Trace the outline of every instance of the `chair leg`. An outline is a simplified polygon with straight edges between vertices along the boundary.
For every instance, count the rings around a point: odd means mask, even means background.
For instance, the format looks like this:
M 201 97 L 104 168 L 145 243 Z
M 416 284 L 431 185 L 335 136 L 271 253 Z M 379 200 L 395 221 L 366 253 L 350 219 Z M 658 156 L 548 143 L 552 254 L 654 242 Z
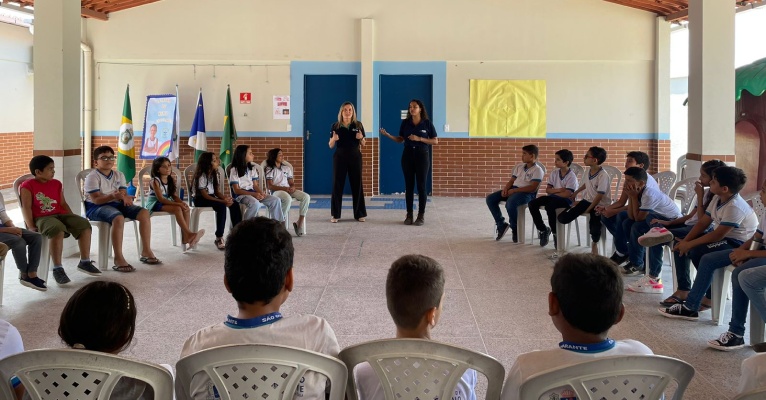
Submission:
M 722 319 L 723 311 L 726 301 L 724 291 L 727 290 L 731 282 L 731 272 L 730 267 L 716 269 L 714 273 L 711 286 L 712 300 L 712 305 L 711 309 L 712 315 L 712 320 L 715 325 L 722 325 Z
M 47 282 L 48 280 L 48 275 L 51 261 L 50 256 L 50 241 L 47 237 L 43 237 L 41 249 L 41 255 L 40 264 L 38 268 L 38 276 L 43 280 Z
M 176 228 L 177 226 L 176 217 L 173 215 L 170 216 L 171 222 L 171 232 L 172 244 L 174 247 L 178 246 L 177 239 L 177 232 Z
M 133 222 L 136 241 L 136 243 L 138 255 L 140 257 L 142 253 L 142 245 L 140 235 L 139 233 L 138 222 L 134 220 Z
M 580 234 L 579 223 L 577 219 L 575 219 L 574 224 L 575 222 L 576 233 L 578 246 L 582 246 Z
M 111 225 L 106 223 L 100 223 L 98 226 L 99 233 L 98 234 L 98 260 L 99 268 L 103 271 L 108 271 L 109 258 L 111 250 L 110 233 Z
M 526 242 L 525 230 L 526 226 L 526 217 L 525 219 L 526 213 L 527 205 L 525 204 L 517 207 L 517 227 L 516 227 L 520 245 L 521 244 L 525 244 Z
M 751 305 L 750 308 L 750 341 L 751 345 L 766 342 L 765 331 L 765 326 L 764 321 L 756 308 Z
M 3 298 L 4 275 L 5 258 L 1 258 L 3 259 L 0 259 L 0 306 L 2 306 Z
M 556 210 L 556 218 L 557 216 L 556 225 L 557 229 L 556 232 L 557 238 L 556 238 L 558 247 L 559 248 L 555 250 L 560 254 L 565 253 L 568 247 L 569 233 L 569 227 L 571 224 L 564 225 L 558 222 L 558 216 L 566 209 L 560 208 Z

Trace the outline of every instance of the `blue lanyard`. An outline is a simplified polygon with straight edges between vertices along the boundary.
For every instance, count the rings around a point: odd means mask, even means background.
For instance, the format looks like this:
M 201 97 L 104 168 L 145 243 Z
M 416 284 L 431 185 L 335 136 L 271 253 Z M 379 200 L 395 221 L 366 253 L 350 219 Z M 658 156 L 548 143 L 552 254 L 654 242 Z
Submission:
M 610 350 L 615 347 L 616 343 L 613 339 L 607 339 L 601 342 L 592 344 L 583 344 L 571 342 L 564 341 L 559 343 L 559 347 L 562 349 L 576 352 L 581 353 L 598 353 Z
M 226 320 L 224 323 L 226 326 L 235 329 L 245 329 L 254 328 L 271 324 L 283 318 L 281 312 L 276 312 L 268 314 L 264 315 L 253 318 L 245 319 L 241 319 L 228 315 Z

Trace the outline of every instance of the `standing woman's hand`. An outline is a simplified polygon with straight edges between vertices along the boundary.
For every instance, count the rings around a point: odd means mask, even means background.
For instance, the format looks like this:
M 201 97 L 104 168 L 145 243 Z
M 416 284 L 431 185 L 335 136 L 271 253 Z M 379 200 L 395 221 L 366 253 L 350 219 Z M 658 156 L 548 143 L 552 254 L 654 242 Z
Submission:
M 360 140 L 364 138 L 364 134 L 363 136 L 362 132 L 357 132 L 356 136 L 354 137 L 359 140 Z
M 414 134 L 412 134 L 408 136 L 408 139 L 413 142 L 416 142 L 421 141 L 421 138 L 418 136 Z
M 379 133 L 389 137 L 391 137 L 391 136 L 384 128 L 380 128 L 379 131 Z

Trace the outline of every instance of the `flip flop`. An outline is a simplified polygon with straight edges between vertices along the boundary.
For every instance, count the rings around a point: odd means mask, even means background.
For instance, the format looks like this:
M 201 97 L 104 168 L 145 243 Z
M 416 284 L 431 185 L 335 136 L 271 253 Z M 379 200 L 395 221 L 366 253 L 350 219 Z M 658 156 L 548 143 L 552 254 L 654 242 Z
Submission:
M 200 229 L 196 234 L 194 239 L 192 239 L 189 243 L 189 248 L 192 249 L 196 249 L 196 247 L 199 241 L 203 236 L 205 232 L 205 230 L 204 229 Z
M 685 300 L 682 299 L 674 295 L 671 295 L 671 296 L 664 300 L 659 303 L 664 307 L 670 307 L 676 304 L 683 304 Z
M 331 218 L 330 222 L 333 223 L 337 223 L 339 220 L 340 219 L 332 218 Z
M 142 263 L 150 265 L 155 265 L 163 263 L 158 259 L 155 257 L 147 257 L 143 256 L 139 259 L 141 263 Z
M 133 272 L 136 270 L 134 267 L 129 264 L 127 265 L 123 266 L 119 266 L 115 265 L 111 267 L 114 271 L 126 273 Z
M 298 237 L 302 236 L 302 232 L 300 228 L 297 223 L 294 222 L 293 224 L 294 230 L 296 234 Z

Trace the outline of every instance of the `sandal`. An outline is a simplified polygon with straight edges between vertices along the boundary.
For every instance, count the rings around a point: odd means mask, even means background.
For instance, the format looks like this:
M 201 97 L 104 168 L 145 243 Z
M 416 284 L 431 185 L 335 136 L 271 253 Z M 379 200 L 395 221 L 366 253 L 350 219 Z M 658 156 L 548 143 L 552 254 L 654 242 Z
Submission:
M 330 222 L 332 223 L 336 223 L 340 220 L 339 219 L 332 217 L 334 218 L 331 218 Z
M 189 243 L 189 248 L 192 249 L 196 249 L 196 247 L 199 241 L 203 236 L 205 232 L 205 229 L 201 229 L 196 232 L 195 236 Z
M 362 218 L 358 218 L 357 221 L 360 222 L 364 222 L 366 221 L 365 217 L 360 217 Z
M 223 238 L 216 238 L 214 242 L 215 246 L 220 250 L 222 251 L 225 250 L 225 244 Z
M 671 296 L 664 300 L 659 303 L 664 307 L 670 307 L 676 304 L 683 304 L 685 300 L 678 297 L 674 295 L 671 295 Z
M 143 256 L 139 259 L 141 263 L 142 263 L 150 265 L 155 265 L 163 263 L 158 259 L 155 257 L 149 257 Z
M 132 265 L 128 264 L 128 265 L 123 266 L 119 266 L 115 265 L 111 267 L 114 271 L 126 273 L 133 272 L 136 270 Z
M 300 237 L 301 235 L 302 237 L 302 231 L 300 227 L 299 227 L 297 223 L 293 223 L 293 225 L 296 236 Z

